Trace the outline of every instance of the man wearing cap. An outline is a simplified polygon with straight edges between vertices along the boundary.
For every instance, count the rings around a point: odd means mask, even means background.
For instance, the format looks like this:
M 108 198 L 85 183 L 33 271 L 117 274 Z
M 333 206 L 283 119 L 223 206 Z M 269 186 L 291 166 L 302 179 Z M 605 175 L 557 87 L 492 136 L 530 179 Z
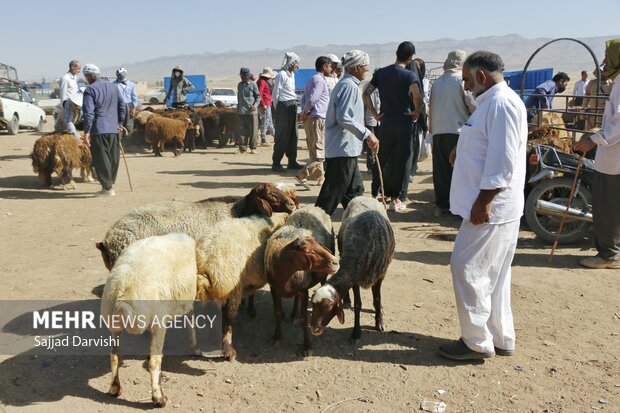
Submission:
M 77 76 L 81 69 L 81 63 L 77 60 L 73 60 L 69 62 L 69 71 L 62 76 L 59 82 L 59 96 L 63 109 L 62 118 L 64 122 L 66 132 L 74 135 L 77 139 L 81 139 L 81 137 L 78 133 L 74 123 L 74 116 L 73 107 L 71 103 L 71 96 L 78 93 L 78 89 Z
M 84 140 L 90 146 L 93 160 L 93 165 L 97 173 L 97 177 L 103 188 L 95 195 L 100 196 L 114 196 L 115 192 L 113 188 L 118 170 L 120 156 L 119 147 L 119 133 L 122 128 L 122 123 L 125 116 L 125 105 L 118 89 L 114 84 L 100 78 L 100 69 L 92 63 L 84 66 L 83 73 L 89 85 L 84 92 L 83 105 L 84 129 L 85 135 Z
M 307 188 L 307 179 L 310 177 L 316 177 L 318 185 L 321 185 L 324 179 L 323 163 L 324 161 L 324 138 L 325 118 L 330 96 L 326 79 L 331 74 L 331 62 L 326 56 L 320 56 L 315 62 L 316 73 L 310 78 L 306 84 L 304 93 L 301 103 L 302 108 L 301 117 L 304 127 L 309 154 L 309 158 L 304 168 L 297 173 L 296 180 L 303 186 Z
M 286 155 L 288 162 L 287 169 L 301 169 L 303 166 L 297 163 L 297 143 L 298 139 L 297 132 L 297 96 L 295 92 L 295 72 L 299 66 L 299 56 L 292 52 L 287 52 L 281 66 L 282 70 L 276 75 L 272 95 L 273 100 L 276 106 L 275 121 L 275 141 L 274 150 L 272 158 L 272 170 L 278 172 L 285 172 L 281 164 L 282 158 Z
M 409 178 L 409 168 L 408 161 L 413 154 L 413 144 L 412 135 L 414 131 L 414 125 L 420 115 L 422 104 L 421 92 L 419 86 L 419 80 L 415 73 L 405 68 L 412 60 L 416 50 L 412 42 L 404 41 L 398 47 L 396 53 L 396 62 L 375 72 L 370 83 L 364 94 L 364 101 L 376 120 L 382 120 L 380 163 L 385 170 L 384 178 L 385 184 L 385 196 L 392 199 L 391 207 L 395 211 L 405 210 L 403 185 Z M 373 106 L 370 96 L 375 89 L 379 89 L 382 114 L 378 113 Z
M 330 98 L 326 115 L 325 126 L 325 151 L 326 165 L 325 178 L 316 202 L 316 206 L 321 207 L 327 214 L 332 215 L 340 202 L 345 209 L 353 198 L 363 195 L 364 189 L 363 181 L 358 166 L 358 156 L 362 153 L 363 141 L 367 140 L 368 147 L 376 153 L 379 148 L 379 142 L 374 134 L 364 126 L 364 106 L 359 86 L 368 70 L 369 58 L 367 53 L 359 50 L 350 50 L 343 58 L 343 66 L 346 73 L 335 87 Z
M 450 204 L 449 199 L 453 168 L 450 162 L 450 154 L 456 146 L 461 129 L 475 109 L 475 102 L 470 93 L 464 91 L 461 73 L 466 54 L 463 50 L 452 50 L 443 64 L 444 73 L 434 81 L 430 94 L 430 131 L 433 135 L 432 159 L 433 163 L 433 183 L 435 194 L 435 201 L 436 207 L 435 216 L 450 216 Z
M 258 110 L 260 129 L 261 146 L 269 146 L 266 137 L 267 133 L 274 135 L 274 128 L 271 108 L 272 104 L 271 88 L 268 81 L 276 75 L 270 67 L 265 67 L 259 77 L 257 85 L 261 98 L 260 104 Z
M 129 122 L 130 118 L 132 117 L 133 109 L 139 107 L 135 84 L 127 78 L 127 69 L 121 67 L 116 72 L 116 80 L 113 82 L 117 87 L 125 105 L 126 113 L 125 117 L 123 121 L 123 125 L 129 134 L 133 131 L 133 122 Z
M 176 108 L 184 106 L 187 99 L 186 94 L 194 90 L 194 86 L 189 80 L 184 77 L 184 72 L 180 66 L 175 66 L 172 70 L 170 82 L 164 101 L 167 104 L 168 99 L 171 98 L 171 107 Z
M 327 82 L 329 95 L 331 93 L 339 79 L 336 73 L 338 67 L 341 63 L 339 58 L 334 54 L 328 54 L 327 57 L 330 61 L 331 65 L 331 70 L 330 74 L 325 76 Z
M 615 81 L 608 100 L 605 104 L 601 130 L 592 135 L 583 137 L 573 146 L 575 151 L 586 152 L 596 147 L 594 180 L 592 186 L 592 203 L 594 222 L 595 245 L 597 250 L 597 256 L 580 259 L 580 264 L 588 268 L 597 269 L 620 269 L 620 215 L 619 211 L 620 199 L 620 86 Z M 606 41 L 606 48 L 603 73 L 610 80 L 615 80 L 620 73 L 620 38 Z
M 238 139 L 239 151 L 243 153 L 248 149 L 251 154 L 255 153 L 257 142 L 256 118 L 257 114 L 257 109 L 261 101 L 261 97 L 256 83 L 250 79 L 250 69 L 243 67 L 240 70 L 240 76 L 241 80 L 238 84 L 237 91 L 237 97 L 238 101 L 237 108 L 237 112 L 239 119 L 239 135 Z

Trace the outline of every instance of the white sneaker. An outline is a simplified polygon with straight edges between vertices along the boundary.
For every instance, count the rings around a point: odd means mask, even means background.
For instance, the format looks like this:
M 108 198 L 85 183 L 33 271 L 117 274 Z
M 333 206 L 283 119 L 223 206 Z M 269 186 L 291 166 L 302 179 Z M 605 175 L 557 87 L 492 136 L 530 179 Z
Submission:
M 401 212 L 405 210 L 406 208 L 405 204 L 401 201 L 398 199 L 394 199 L 390 205 L 390 209 L 393 211 L 397 212 Z
M 116 195 L 114 189 L 112 188 L 108 190 L 102 189 L 94 194 L 96 195 L 94 196 L 114 196 Z

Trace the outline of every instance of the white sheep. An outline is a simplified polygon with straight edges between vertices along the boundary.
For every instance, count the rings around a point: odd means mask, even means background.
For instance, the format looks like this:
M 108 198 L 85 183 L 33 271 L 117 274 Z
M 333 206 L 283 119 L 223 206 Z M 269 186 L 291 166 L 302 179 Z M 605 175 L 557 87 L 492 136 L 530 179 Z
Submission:
M 353 288 L 354 296 L 355 324 L 351 338 L 355 343 L 361 336 L 360 316 L 361 304 L 360 288 L 372 288 L 376 330 L 383 331 L 381 296 L 381 285 L 393 256 L 395 245 L 394 233 L 384 208 L 376 199 L 362 196 L 352 199 L 342 217 L 342 223 L 338 236 L 338 247 L 340 254 L 340 268 L 325 284 L 316 290 L 312 298 L 312 334 L 320 335 L 333 317 L 337 316 L 340 322 L 344 324 L 344 310 L 342 298 L 350 288 Z
M 319 283 L 324 284 L 328 274 L 334 273 L 337 268 L 338 261 L 332 252 L 335 246 L 333 229 L 330 217 L 319 207 L 312 206 L 299 209 L 288 217 L 284 226 L 277 230 L 268 240 L 265 255 L 265 272 L 273 298 L 276 323 L 273 342 L 277 343 L 282 338 L 281 321 L 283 316 L 282 303 L 282 297 L 295 297 L 292 319 L 299 302 L 300 317 L 299 321 L 303 331 L 304 341 L 302 347 L 302 355 L 307 356 L 312 353 L 307 315 L 308 289 Z
M 210 227 L 197 242 L 196 249 L 196 259 L 198 272 L 197 291 L 196 297 L 201 301 L 212 300 L 220 301 L 224 305 L 222 313 L 222 328 L 223 354 L 228 360 L 233 361 L 237 355 L 232 343 L 232 331 L 231 322 L 236 317 L 242 297 L 252 293 L 266 284 L 267 280 L 264 271 L 264 256 L 267 240 L 273 232 L 283 225 L 288 215 L 284 213 L 274 213 L 271 217 L 255 216 L 240 218 L 231 218 L 219 222 Z
M 164 316 L 184 315 L 192 311 L 193 302 L 196 296 L 196 267 L 195 240 L 186 234 L 175 233 L 162 236 L 151 237 L 135 242 L 124 251 L 114 266 L 104 287 L 101 304 L 101 314 L 114 338 L 119 340 L 123 330 L 131 334 L 141 334 L 146 330 L 150 330 L 151 336 L 150 354 L 148 360 L 148 364 L 151 380 L 153 403 L 159 407 L 165 406 L 167 398 L 162 391 L 160 383 L 161 364 L 166 331 L 164 327 L 153 323 L 154 319 L 162 320 Z M 115 398 L 121 394 L 121 388 L 119 378 L 120 346 L 113 346 L 110 358 L 112 381 L 109 392 Z M 190 339 L 192 348 L 196 354 L 201 354 L 196 345 L 195 331 L 190 329 Z M 144 322 L 127 325 L 119 320 L 130 320 L 139 315 Z

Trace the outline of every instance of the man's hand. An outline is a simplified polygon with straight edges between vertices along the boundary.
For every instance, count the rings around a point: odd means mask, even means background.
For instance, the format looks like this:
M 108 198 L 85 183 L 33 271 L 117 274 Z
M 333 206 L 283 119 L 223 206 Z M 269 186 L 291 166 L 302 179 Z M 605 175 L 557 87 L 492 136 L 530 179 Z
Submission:
M 578 152 L 582 152 L 584 153 L 589 151 L 595 147 L 596 145 L 591 139 L 590 137 L 584 137 L 577 142 L 573 145 L 573 151 Z
M 455 163 L 457 154 L 456 147 L 454 147 L 450 153 L 449 157 L 449 161 L 453 168 Z
M 367 144 L 373 153 L 377 153 L 379 149 L 379 141 L 372 131 L 369 136 L 367 138 Z
M 84 136 L 83 141 L 84 139 L 85 144 L 89 147 L 90 147 L 90 133 L 86 133 Z
M 474 203 L 470 212 L 470 220 L 472 224 L 477 225 L 486 223 L 490 220 L 490 215 L 491 203 L 486 203 L 480 199 L 480 196 Z
M 256 107 L 253 106 L 250 108 L 251 112 L 255 112 L 256 111 Z
M 405 112 L 405 115 L 410 117 L 412 118 L 412 122 L 414 122 L 414 123 L 418 120 L 420 113 L 419 111 L 413 111 L 411 112 Z
M 373 116 L 376 121 L 379 121 L 384 117 L 385 113 L 377 113 Z
M 305 122 L 306 119 L 308 119 L 309 115 L 308 113 L 304 112 L 302 112 L 299 117 L 301 122 Z
M 470 214 L 470 220 L 472 224 L 477 225 L 488 223 L 491 217 L 491 206 L 494 196 L 502 190 L 502 188 L 496 188 L 498 189 L 486 190 L 480 190 L 479 194 L 471 209 Z

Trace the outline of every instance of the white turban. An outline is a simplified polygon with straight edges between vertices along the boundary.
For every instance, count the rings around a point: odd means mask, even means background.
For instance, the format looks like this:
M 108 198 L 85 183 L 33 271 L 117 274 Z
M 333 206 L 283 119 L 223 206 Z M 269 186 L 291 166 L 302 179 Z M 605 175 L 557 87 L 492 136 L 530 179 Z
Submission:
M 285 56 L 281 66 L 282 69 L 286 70 L 292 65 L 299 62 L 299 56 L 293 52 L 288 52 L 284 54 L 286 55 Z
M 466 51 L 456 49 L 451 51 L 448 56 L 444 63 L 443 68 L 445 70 L 452 70 L 454 71 L 461 70 L 465 60 L 466 60 Z
M 84 75 L 91 74 L 100 74 L 100 69 L 95 65 L 91 63 L 89 63 L 85 65 L 83 69 L 83 73 Z
M 369 58 L 368 54 L 360 50 L 352 50 L 343 55 L 342 62 L 344 69 L 352 68 L 354 67 L 368 65 L 369 63 Z

